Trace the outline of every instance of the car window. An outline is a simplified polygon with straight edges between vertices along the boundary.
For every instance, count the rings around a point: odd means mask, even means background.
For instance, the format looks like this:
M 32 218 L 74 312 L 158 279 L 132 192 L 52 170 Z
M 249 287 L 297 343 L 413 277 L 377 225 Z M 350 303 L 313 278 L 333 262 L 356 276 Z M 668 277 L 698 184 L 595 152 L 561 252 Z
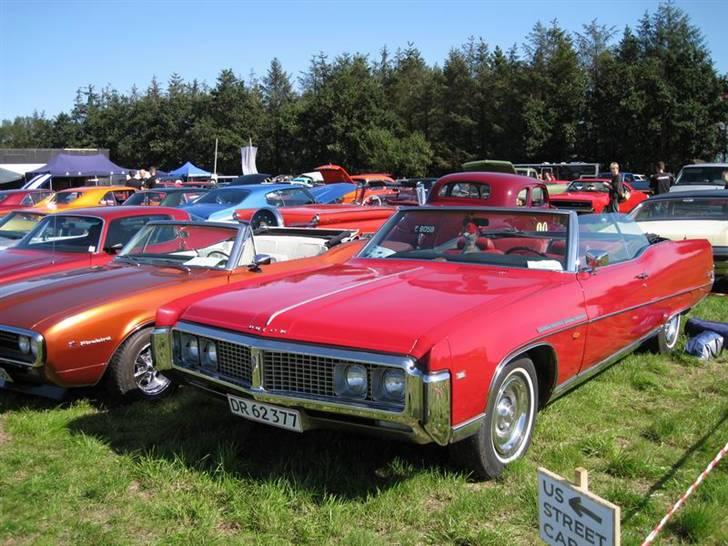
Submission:
M 527 188 L 524 188 L 518 192 L 516 203 L 520 208 L 522 206 L 526 206 L 528 202 L 528 190 Z
M 57 204 L 63 205 L 68 204 L 74 201 L 80 197 L 82 192 L 74 191 L 63 191 L 55 194 L 53 201 Z
M 728 198 L 694 198 L 659 199 L 644 202 L 635 211 L 633 216 L 636 221 L 665 220 L 720 220 L 728 222 Z
M 488 199 L 490 195 L 490 185 L 482 183 L 460 182 L 444 184 L 440 189 L 438 195 L 440 197 L 458 197 L 476 199 Z
M 267 203 L 273 206 L 298 206 L 316 203 L 305 190 L 298 188 L 277 190 L 266 194 L 266 199 Z
M 0 219 L 0 236 L 6 238 L 15 239 L 19 239 L 35 227 L 40 220 L 44 217 L 44 215 L 27 212 L 15 211 Z
M 721 187 L 725 184 L 722 177 L 723 172 L 728 170 L 728 166 L 713 166 L 711 167 L 687 167 L 682 170 L 678 176 L 676 184 L 685 185 L 715 185 Z
M 153 215 L 135 216 L 115 219 L 110 223 L 104 246 L 105 249 L 115 248 L 119 248 L 124 245 L 140 230 L 150 221 L 168 220 L 171 218 L 167 215 L 160 214 L 158 215 Z
M 162 202 L 161 205 L 166 206 L 176 206 L 182 204 L 189 204 L 194 202 L 206 193 L 203 191 L 199 192 L 170 192 L 167 196 Z
M 545 202 L 545 196 L 543 188 L 537 187 L 532 188 L 531 202 L 531 206 L 542 206 Z
M 586 266 L 586 253 L 592 250 L 607 252 L 610 265 L 630 260 L 636 257 L 651 244 L 637 223 L 629 217 L 618 214 L 603 214 L 601 215 L 583 215 L 579 217 L 579 237 L 578 258 L 580 266 Z
M 21 206 L 32 206 L 34 203 L 32 196 L 32 194 L 28 194 L 23 197 L 23 198 L 20 203 Z
M 250 194 L 250 191 L 245 189 L 231 188 L 223 188 L 208 192 L 199 199 L 195 204 L 215 204 L 231 206 L 239 204 Z
M 100 218 L 80 216 L 52 215 L 44 218 L 17 247 L 36 250 L 54 250 L 68 252 L 94 252 L 98 251 L 103 222 Z
M 102 198 L 99 202 L 99 205 L 104 206 L 114 206 L 117 204 L 113 192 L 107 192 Z

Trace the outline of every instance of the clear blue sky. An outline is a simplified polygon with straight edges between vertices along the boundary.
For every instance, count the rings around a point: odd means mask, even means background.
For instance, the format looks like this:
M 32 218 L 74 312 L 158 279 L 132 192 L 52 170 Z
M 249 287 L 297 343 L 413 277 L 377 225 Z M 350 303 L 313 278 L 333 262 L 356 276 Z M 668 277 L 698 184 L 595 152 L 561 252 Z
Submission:
M 71 108 L 77 87 L 91 83 L 100 88 L 107 84 L 126 92 L 134 84 L 145 89 L 154 74 L 163 84 L 174 71 L 187 80 L 195 78 L 213 83 L 220 69 L 229 67 L 247 80 L 252 70 L 258 77 L 264 75 L 273 56 L 281 60 L 286 71 L 295 76 L 307 68 L 311 56 L 322 50 L 332 58 L 340 53 L 357 51 L 375 56 L 385 44 L 393 51 L 413 41 L 428 62 L 441 64 L 450 48 L 463 44 L 470 36 L 481 37 L 492 46 L 521 45 L 535 22 L 556 19 L 566 30 L 579 31 L 582 25 L 596 18 L 601 23 L 617 27 L 619 35 L 626 24 L 634 27 L 645 11 L 654 12 L 659 2 L 644 0 L 556 0 L 468 1 L 347 1 L 253 2 L 208 0 L 86 1 L 0 0 L 0 74 L 0 119 L 29 114 L 36 110 L 50 116 Z M 687 12 L 703 33 L 719 73 L 728 73 L 728 0 L 678 0 L 674 3 Z

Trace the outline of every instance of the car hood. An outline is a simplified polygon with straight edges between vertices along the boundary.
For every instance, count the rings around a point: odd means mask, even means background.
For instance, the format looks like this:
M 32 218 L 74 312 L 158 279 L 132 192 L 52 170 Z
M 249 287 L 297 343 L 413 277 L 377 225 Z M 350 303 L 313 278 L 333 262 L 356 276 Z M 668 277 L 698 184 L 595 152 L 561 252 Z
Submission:
M 553 272 L 510 269 L 447 263 L 394 260 L 354 260 L 305 274 L 294 274 L 281 279 L 250 285 L 199 301 L 186 309 L 180 320 L 204 324 L 245 333 L 318 344 L 337 345 L 381 352 L 412 355 L 419 358 L 456 326 L 456 321 L 467 321 L 474 312 L 479 316 L 496 311 L 543 288 Z
M 203 269 L 192 269 L 189 273 L 176 269 L 146 265 L 136 266 L 128 264 L 111 263 L 105 266 L 87 268 L 0 285 L 0 323 L 28 329 L 41 330 L 63 320 L 72 320 L 81 313 L 93 312 L 94 308 L 111 310 L 125 300 L 147 293 L 142 303 L 149 306 L 150 317 L 158 306 L 175 297 L 164 293 L 165 288 L 175 288 L 177 295 L 188 292 L 193 286 L 181 287 L 182 283 L 192 283 L 214 273 L 226 277 L 226 272 L 213 272 Z
M 10 248 L 0 252 L 0 283 L 17 276 L 29 275 L 43 268 L 57 268 L 61 270 L 77 263 L 80 268 L 89 264 L 89 254 L 85 253 L 63 253 L 39 252 L 31 250 L 25 250 Z
M 609 197 L 608 193 L 596 192 L 563 192 L 553 197 L 552 196 L 551 201 L 574 200 L 582 200 L 586 201 L 601 200 L 609 201 Z
M 316 201 L 323 204 L 332 203 L 350 193 L 355 192 L 357 187 L 355 184 L 347 183 L 334 183 L 315 187 L 309 190 L 311 194 L 315 197 Z
M 689 220 L 638 221 L 638 224 L 643 232 L 648 233 L 653 233 L 665 238 L 673 240 L 696 239 L 708 239 L 713 246 L 728 246 L 728 220 L 702 220 L 693 219 Z

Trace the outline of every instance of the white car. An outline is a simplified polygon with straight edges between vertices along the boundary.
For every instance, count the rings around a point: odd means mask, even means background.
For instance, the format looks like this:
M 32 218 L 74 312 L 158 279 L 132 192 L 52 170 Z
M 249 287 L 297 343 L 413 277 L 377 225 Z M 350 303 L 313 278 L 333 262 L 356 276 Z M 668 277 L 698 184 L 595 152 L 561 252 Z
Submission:
M 643 232 L 652 233 L 671 240 L 696 239 L 707 239 L 712 243 L 716 277 L 728 277 L 728 190 L 674 192 L 655 196 L 639 204 L 629 215 L 638 223 Z
M 674 185 L 670 188 L 670 192 L 680 192 L 702 190 L 713 190 L 724 189 L 727 183 L 723 176 L 724 172 L 728 171 L 728 163 L 704 163 L 702 164 L 686 165 L 681 170 Z

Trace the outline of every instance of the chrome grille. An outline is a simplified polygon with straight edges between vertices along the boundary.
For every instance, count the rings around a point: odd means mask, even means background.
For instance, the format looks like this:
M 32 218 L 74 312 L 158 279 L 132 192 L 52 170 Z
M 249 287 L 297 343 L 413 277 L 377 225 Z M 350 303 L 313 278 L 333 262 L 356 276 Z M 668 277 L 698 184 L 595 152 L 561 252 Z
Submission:
M 593 209 L 592 203 L 587 201 L 580 201 L 552 200 L 551 204 L 557 208 L 561 209 L 565 209 L 578 211 L 591 212 Z
M 15 333 L 3 331 L 0 331 L 0 349 L 4 350 L 9 349 L 13 351 L 17 351 L 18 347 L 18 341 L 19 335 Z
M 252 360 L 250 347 L 223 341 L 216 341 L 219 373 L 225 375 L 241 380 L 249 385 L 252 380 Z

